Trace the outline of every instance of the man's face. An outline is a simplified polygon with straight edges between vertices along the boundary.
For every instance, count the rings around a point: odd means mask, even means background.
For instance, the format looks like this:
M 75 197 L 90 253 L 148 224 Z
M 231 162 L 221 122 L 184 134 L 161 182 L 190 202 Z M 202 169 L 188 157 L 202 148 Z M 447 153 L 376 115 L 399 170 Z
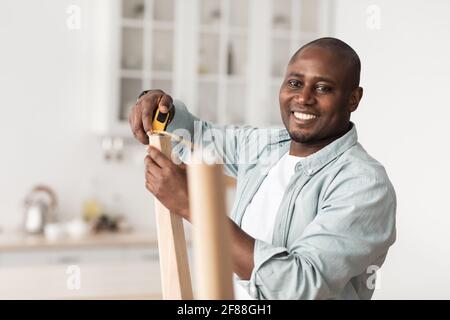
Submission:
M 349 84 L 349 68 L 328 50 L 318 47 L 311 46 L 302 50 L 287 68 L 286 75 L 280 90 L 279 98 L 282 120 L 291 137 L 295 142 L 313 145 L 323 140 L 331 139 L 344 133 L 348 129 L 350 118 L 350 113 L 356 109 L 359 99 L 355 102 L 352 98 L 352 91 Z

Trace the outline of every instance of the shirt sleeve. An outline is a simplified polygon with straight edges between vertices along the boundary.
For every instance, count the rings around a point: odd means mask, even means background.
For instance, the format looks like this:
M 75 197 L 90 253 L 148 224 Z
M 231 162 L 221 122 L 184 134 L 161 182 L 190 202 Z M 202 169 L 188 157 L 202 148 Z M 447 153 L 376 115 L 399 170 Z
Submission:
M 395 241 L 395 222 L 396 200 L 394 191 L 390 183 L 373 177 L 357 175 L 342 179 L 331 184 L 319 206 L 317 216 L 306 228 L 301 236 L 288 248 L 275 246 L 256 239 L 254 250 L 254 268 L 248 281 L 239 281 L 245 287 L 251 296 L 257 299 L 333 299 L 340 293 L 352 278 L 367 272 L 367 268 L 386 254 L 388 249 Z
M 236 178 L 238 170 L 240 150 L 242 148 L 257 129 L 249 126 L 245 126 L 241 127 L 232 125 L 218 125 L 203 121 L 191 114 L 182 101 L 174 100 L 175 114 L 173 121 L 167 126 L 167 131 L 180 136 L 213 155 L 223 165 L 226 174 Z M 189 147 L 181 143 L 174 143 L 173 150 L 184 162 L 188 162 L 192 151 Z

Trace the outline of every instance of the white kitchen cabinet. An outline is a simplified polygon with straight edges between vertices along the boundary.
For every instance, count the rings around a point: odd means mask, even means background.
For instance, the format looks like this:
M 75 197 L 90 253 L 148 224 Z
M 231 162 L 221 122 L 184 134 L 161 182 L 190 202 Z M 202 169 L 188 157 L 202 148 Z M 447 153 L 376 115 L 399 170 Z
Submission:
M 158 252 L 157 248 L 147 248 L 139 246 L 126 246 L 128 247 L 99 248 L 35 250 L 31 251 L 25 250 L 4 252 L 0 253 L 0 299 L 55 299 L 78 298 L 94 299 L 103 298 L 161 298 L 161 290 Z M 67 284 L 73 271 L 72 266 L 80 269 L 80 288 L 72 288 Z
M 47 251 L 45 250 L 33 251 L 20 251 L 4 253 L 0 254 L 1 259 L 0 264 L 1 267 L 28 265 L 45 265 L 58 264 L 67 265 L 85 263 L 106 263 L 114 261 L 122 261 L 127 251 L 123 249 L 77 249 L 63 250 L 58 250 Z
M 192 112 L 203 119 L 221 123 L 249 124 L 262 126 L 281 125 L 277 97 L 284 70 L 290 56 L 304 43 L 318 37 L 330 34 L 331 0 L 100 0 L 92 2 L 89 18 L 91 22 L 92 34 L 91 44 L 92 62 L 91 92 L 93 111 L 93 130 L 99 134 L 132 136 L 127 121 L 127 115 L 137 96 L 143 89 L 160 88 L 183 100 Z
M 92 109 L 92 127 L 95 133 L 104 135 L 131 136 L 127 121 L 128 110 L 135 102 L 138 94 L 147 87 L 159 87 L 171 92 L 173 84 L 173 60 L 175 28 L 174 17 L 174 0 L 99 0 L 90 2 L 89 15 L 91 32 L 90 47 L 92 65 L 91 70 L 90 94 Z

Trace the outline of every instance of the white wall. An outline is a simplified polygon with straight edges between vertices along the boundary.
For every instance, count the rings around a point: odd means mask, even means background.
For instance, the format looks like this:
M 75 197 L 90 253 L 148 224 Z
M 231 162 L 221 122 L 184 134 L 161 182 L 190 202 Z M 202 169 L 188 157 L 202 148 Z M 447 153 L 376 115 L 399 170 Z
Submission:
M 105 163 L 102 159 L 100 139 L 90 132 L 91 111 L 88 106 L 89 96 L 89 65 L 88 43 L 89 25 L 83 19 L 80 30 L 69 30 L 66 26 L 67 14 L 66 9 L 71 3 L 86 9 L 88 0 L 75 1 L 71 0 L 2 0 L 0 7 L 0 206 L 0 228 L 6 229 L 15 228 L 20 222 L 22 212 L 21 203 L 27 193 L 35 183 L 47 183 L 55 189 L 60 198 L 60 214 L 64 219 L 80 215 L 82 202 L 89 196 L 89 182 L 92 177 L 102 186 L 99 195 L 107 203 L 115 193 L 122 195 L 122 208 L 132 223 L 140 228 L 150 228 L 154 225 L 153 200 L 144 189 L 143 164 L 144 147 L 128 147 L 127 158 L 122 164 Z
M 450 2 L 445 0 L 423 1 L 399 1 L 337 0 L 336 4 L 335 35 L 349 43 L 359 54 L 362 61 L 362 85 L 365 90 L 363 100 L 353 119 L 357 125 L 360 141 L 370 153 L 384 164 L 396 189 L 398 200 L 398 238 L 380 272 L 381 286 L 375 293 L 374 298 L 412 298 L 417 299 L 440 298 L 450 299 L 450 210 L 448 205 L 450 173 L 448 167 L 450 155 L 448 139 L 450 135 L 449 124 L 450 104 L 447 98 L 450 75 L 450 16 Z M 370 5 L 377 5 L 380 10 L 381 22 L 379 31 L 365 27 L 369 15 L 365 12 Z

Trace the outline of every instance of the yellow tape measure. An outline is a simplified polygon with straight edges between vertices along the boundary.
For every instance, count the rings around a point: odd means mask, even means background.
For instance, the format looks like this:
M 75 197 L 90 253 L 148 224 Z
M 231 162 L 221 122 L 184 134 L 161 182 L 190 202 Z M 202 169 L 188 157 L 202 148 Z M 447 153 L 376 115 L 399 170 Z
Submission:
M 152 130 L 155 131 L 165 131 L 166 128 L 168 123 L 169 117 L 169 112 L 167 113 L 161 113 L 158 107 L 157 109 L 152 122 Z

